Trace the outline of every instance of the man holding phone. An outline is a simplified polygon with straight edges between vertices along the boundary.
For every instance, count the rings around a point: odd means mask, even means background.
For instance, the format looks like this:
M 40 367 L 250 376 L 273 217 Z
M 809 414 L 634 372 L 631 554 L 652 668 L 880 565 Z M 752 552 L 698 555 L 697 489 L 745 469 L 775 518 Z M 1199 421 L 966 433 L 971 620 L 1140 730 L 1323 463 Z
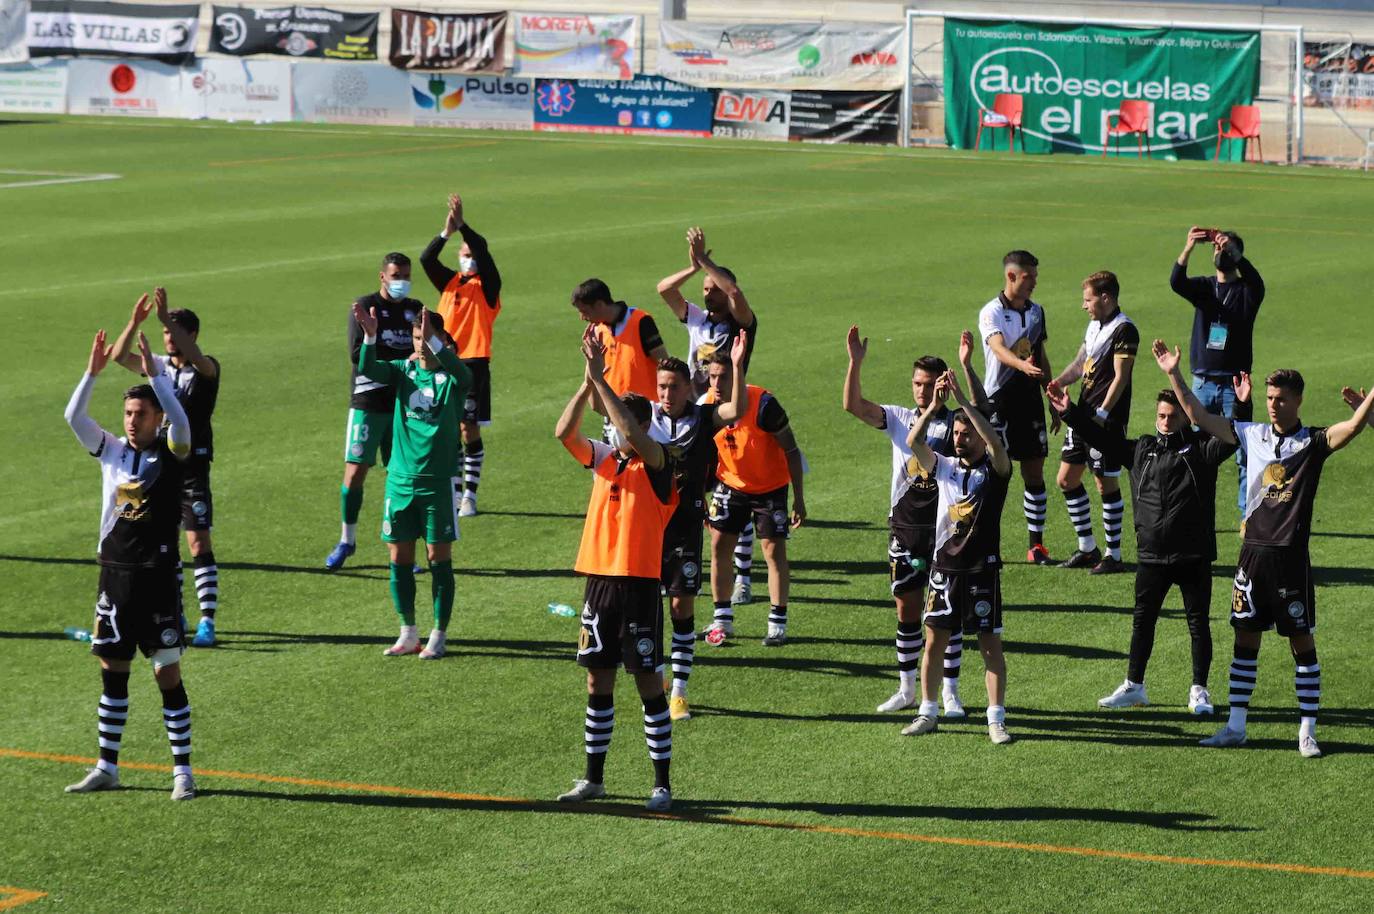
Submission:
M 1201 404 L 1210 413 L 1234 419 L 1234 377 L 1251 371 L 1253 348 L 1253 328 L 1266 290 L 1257 269 L 1244 257 L 1244 243 L 1236 232 L 1191 226 L 1184 247 L 1173 267 L 1170 284 L 1174 292 L 1191 303 L 1195 308 L 1189 360 L 1193 377 L 1191 387 Z M 1214 276 L 1188 277 L 1187 267 L 1191 253 L 1199 243 L 1211 244 Z M 1238 507 L 1245 512 L 1245 465 L 1243 448 L 1236 456 L 1239 469 Z

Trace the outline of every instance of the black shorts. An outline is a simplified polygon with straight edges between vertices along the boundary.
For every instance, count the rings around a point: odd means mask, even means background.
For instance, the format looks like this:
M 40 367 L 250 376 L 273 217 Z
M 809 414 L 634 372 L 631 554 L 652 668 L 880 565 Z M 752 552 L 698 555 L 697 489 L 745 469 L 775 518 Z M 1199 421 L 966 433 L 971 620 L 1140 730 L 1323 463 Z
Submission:
M 1315 608 L 1315 591 L 1307 549 L 1259 548 L 1247 545 L 1242 547 L 1233 586 L 1231 623 L 1235 628 L 1247 631 L 1264 631 L 1274 628 L 1284 637 L 1313 633 L 1316 627 Z
M 928 627 L 952 632 L 961 631 L 965 634 L 1000 634 L 1002 630 L 1002 608 L 1000 594 L 1000 568 L 995 567 L 955 573 L 932 570 L 929 579 L 929 588 L 923 622 Z
M 183 470 L 183 483 L 181 503 L 182 513 L 182 525 L 185 530 L 201 530 L 208 531 L 213 528 L 213 501 L 210 476 L 211 464 L 207 461 L 188 461 Z
M 726 533 L 739 534 L 749 525 L 750 521 L 754 523 L 756 537 L 762 539 L 789 539 L 790 527 L 788 507 L 788 486 L 783 486 L 770 492 L 754 495 L 738 491 L 719 481 L 710 496 L 708 506 L 708 520 L 712 528 Z
M 703 527 L 705 518 L 700 508 L 684 503 L 676 511 L 665 528 L 660 583 L 669 596 L 698 594 L 701 586 L 701 559 L 703 544 Z
M 888 556 L 891 573 L 891 591 L 894 596 L 919 591 L 926 586 L 929 576 L 930 560 L 934 550 L 934 528 L 917 528 L 892 525 L 890 529 Z
M 177 662 L 184 647 L 179 605 L 179 593 L 174 567 L 169 566 L 153 568 L 123 568 L 100 566 L 99 595 L 95 610 L 95 622 L 92 632 L 92 653 L 99 657 L 116 660 L 132 660 L 137 649 L 160 665 Z
M 473 381 L 465 401 L 462 421 L 468 423 L 475 422 L 483 426 L 491 424 L 491 380 L 489 359 L 474 358 L 462 360 L 472 373 Z
M 1088 446 L 1072 429 L 1066 425 L 1064 440 L 1061 449 L 1061 461 L 1065 464 L 1077 466 L 1086 466 L 1096 477 L 1119 477 L 1122 471 L 1122 465 L 1101 452 Z M 1109 422 L 1107 428 L 1113 434 L 1124 435 L 1124 430 Z
M 1047 457 L 1048 453 L 1048 440 L 1043 400 L 1039 388 L 1032 382 L 1020 383 L 1014 378 L 1013 382 L 989 397 L 992 413 L 989 420 L 1003 440 L 1010 458 L 1016 461 Z
M 664 665 L 663 638 L 663 607 L 659 581 L 652 578 L 588 575 L 577 659 L 580 666 L 596 669 L 613 669 L 622 664 L 631 673 L 662 672 Z

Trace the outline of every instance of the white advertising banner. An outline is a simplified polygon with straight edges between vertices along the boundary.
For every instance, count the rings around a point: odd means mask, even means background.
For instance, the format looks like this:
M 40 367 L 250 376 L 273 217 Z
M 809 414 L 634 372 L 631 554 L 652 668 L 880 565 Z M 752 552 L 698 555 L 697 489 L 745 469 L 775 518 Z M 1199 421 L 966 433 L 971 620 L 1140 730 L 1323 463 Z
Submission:
M 291 65 L 288 61 L 201 59 L 196 65 L 182 71 L 183 117 L 223 120 L 248 120 L 256 122 L 292 121 Z
M 791 102 L 791 93 L 768 90 L 736 90 L 722 89 L 717 92 L 713 120 L 713 136 L 739 139 L 788 141 L 789 137 Z
M 68 66 L 65 61 L 55 61 L 42 66 L 33 66 L 26 64 L 0 66 L 0 112 L 19 112 L 61 114 L 66 112 Z
M 569 78 L 592 78 L 610 80 L 631 80 L 638 71 L 641 51 L 639 44 L 641 20 L 639 16 L 559 13 L 511 12 L 515 25 L 514 71 L 522 75 Z
M 665 20 L 661 22 L 657 73 L 676 81 L 702 87 L 726 87 L 768 89 L 894 89 L 902 87 L 902 26 L 862 23 L 759 23 L 747 24 Z
M 0 64 L 24 62 L 29 59 L 27 47 L 27 16 L 29 9 L 29 0 L 0 0 Z
M 447 73 L 411 73 L 410 78 L 414 123 L 418 126 L 430 126 L 533 130 L 533 79 L 490 76 L 484 77 Z
M 321 123 L 343 123 L 411 126 L 413 121 L 409 73 L 381 63 L 292 63 L 292 93 L 296 120 Z
M 30 56 L 121 56 L 151 58 L 167 63 L 185 64 L 194 60 L 200 6 L 102 2 L 98 0 L 31 0 L 27 21 L 27 41 Z
M 153 61 L 78 59 L 68 63 L 68 113 L 76 115 L 108 115 L 154 117 L 181 117 L 181 70 L 177 67 Z

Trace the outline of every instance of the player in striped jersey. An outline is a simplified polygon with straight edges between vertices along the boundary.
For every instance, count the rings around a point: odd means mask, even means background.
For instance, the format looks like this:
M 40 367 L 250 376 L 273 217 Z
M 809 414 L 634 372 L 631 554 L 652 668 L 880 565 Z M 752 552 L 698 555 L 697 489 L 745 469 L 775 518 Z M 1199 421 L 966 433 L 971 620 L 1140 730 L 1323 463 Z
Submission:
M 672 722 L 663 683 L 663 610 L 659 579 L 663 554 L 664 530 L 678 503 L 670 455 L 649 433 L 652 411 L 649 401 L 636 393 L 617 395 L 607 380 L 604 352 L 594 328 L 588 328 L 582 343 L 586 365 L 584 382 L 565 408 L 554 432 L 570 455 L 595 475 L 575 568 L 587 580 L 577 661 L 588 671 L 584 743 L 586 755 L 585 775 L 557 799 L 563 802 L 582 802 L 605 796 L 604 767 L 614 724 L 614 689 L 616 670 L 622 664 L 633 677 L 643 703 L 645 738 L 654 771 L 654 785 L 646 807 L 659 813 L 671 808 L 670 765 L 672 750 Z M 612 424 L 611 444 L 589 440 L 579 427 L 588 399 L 598 398 Z
M 1374 392 L 1364 398 L 1351 417 L 1325 428 L 1305 426 L 1298 415 L 1303 401 L 1304 380 L 1299 372 L 1286 368 L 1271 373 L 1266 380 L 1267 423 L 1245 422 L 1210 414 L 1182 378 L 1179 352 L 1157 339 L 1151 348 L 1190 420 L 1206 433 L 1227 444 L 1239 444 L 1246 452 L 1246 501 L 1242 548 L 1235 576 L 1231 612 L 1235 641 L 1231 667 L 1228 722 L 1215 734 L 1200 742 L 1207 747 L 1231 747 L 1245 744 L 1249 702 L 1257 682 L 1258 656 L 1263 632 L 1274 629 L 1288 640 L 1295 663 L 1295 688 L 1299 710 L 1298 752 L 1305 758 L 1321 756 L 1315 735 L 1321 688 L 1321 672 L 1315 644 L 1315 591 L 1309 552 L 1313 506 L 1325 461 L 1361 433 L 1374 413 Z
M 123 438 L 117 438 L 88 416 L 88 404 L 96 378 L 113 356 L 103 330 L 95 336 L 85 373 L 65 409 L 65 418 L 79 441 L 99 462 L 102 476 L 102 511 L 98 553 L 100 579 L 90 650 L 100 661 L 102 685 L 98 716 L 99 760 L 82 780 L 65 788 L 72 794 L 119 788 L 118 757 L 129 712 L 128 684 L 133 656 L 140 651 L 152 662 L 154 677 L 162 694 L 164 721 L 173 757 L 173 800 L 188 800 L 196 796 L 190 761 L 191 711 L 179 666 L 184 645 L 175 575 L 184 463 L 192 447 L 190 424 L 167 375 L 157 370 L 145 335 L 138 334 L 140 366 L 152 382 L 127 389 L 123 402 Z
M 1091 318 L 1076 358 L 1053 381 L 1061 390 L 1082 379 L 1078 404 L 1114 437 L 1125 437 L 1130 412 L 1132 371 L 1140 339 L 1136 326 L 1119 308 L 1119 282 L 1113 273 L 1101 270 L 1083 280 L 1083 308 Z M 1070 427 L 1065 434 L 1057 483 L 1066 500 L 1070 518 L 1078 538 L 1077 550 L 1061 567 L 1090 568 L 1093 575 L 1123 572 L 1120 547 L 1124 503 L 1120 488 L 1121 463 L 1083 442 L 1081 434 Z M 1085 468 L 1092 472 L 1100 497 L 1107 551 L 1104 557 L 1093 535 L 1090 504 L 1082 479 Z
M 438 315 L 422 308 L 413 321 L 411 358 L 381 361 L 377 356 L 379 322 L 374 309 L 365 310 L 360 302 L 354 304 L 354 318 L 364 334 L 356 368 L 360 374 L 383 386 L 394 398 L 391 456 L 388 468 L 381 535 L 389 547 L 391 595 L 402 624 L 397 642 L 383 653 L 394 656 L 418 653 L 422 659 L 440 659 L 446 652 L 446 632 L 453 608 L 455 585 L 451 557 L 452 543 L 459 537 L 457 481 L 461 421 L 466 395 L 472 384 L 472 372 L 458 357 Z M 434 624 L 425 648 L 419 647 L 415 616 L 415 543 L 421 537 L 425 538 L 430 566 Z

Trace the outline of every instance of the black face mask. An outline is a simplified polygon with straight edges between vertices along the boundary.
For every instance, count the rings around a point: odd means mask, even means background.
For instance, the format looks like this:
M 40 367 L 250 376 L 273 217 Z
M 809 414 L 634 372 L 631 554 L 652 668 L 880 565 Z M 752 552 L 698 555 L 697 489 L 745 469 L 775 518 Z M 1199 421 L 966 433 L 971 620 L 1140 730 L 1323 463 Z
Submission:
M 1236 269 L 1238 263 L 1239 257 L 1228 248 L 1219 250 L 1214 255 L 1214 264 L 1217 270 L 1225 273 L 1229 273 Z

